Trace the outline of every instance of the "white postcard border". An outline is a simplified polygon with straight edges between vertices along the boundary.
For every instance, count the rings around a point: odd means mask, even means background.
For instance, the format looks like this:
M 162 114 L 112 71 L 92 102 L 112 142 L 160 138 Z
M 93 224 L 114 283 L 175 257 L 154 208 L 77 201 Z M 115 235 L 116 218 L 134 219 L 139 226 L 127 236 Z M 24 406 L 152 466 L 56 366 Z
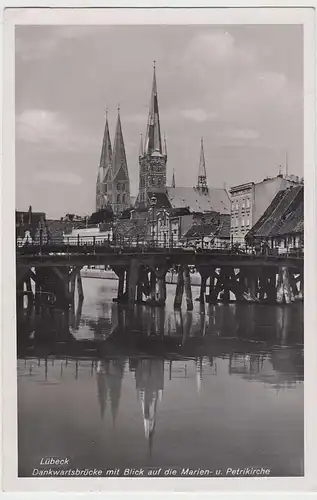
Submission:
M 111 491 L 211 491 L 231 492 L 246 491 L 313 491 L 316 487 L 315 473 L 316 469 L 316 381 L 317 377 L 316 360 L 317 347 L 316 334 L 316 278 L 317 274 L 316 257 L 316 197 L 315 132 L 316 89 L 315 74 L 315 31 L 316 13 L 302 4 L 294 3 L 294 8 L 221 9 L 178 9 L 174 8 L 160 9 L 110 9 L 106 11 L 98 9 L 11 9 L 4 12 L 3 89 L 4 93 L 3 110 L 3 158 L 2 181 L 2 234 L 6 237 L 1 239 L 2 267 L 1 285 L 2 301 L 2 391 L 3 410 L 2 459 L 3 487 L 5 491 L 88 491 L 92 492 Z M 135 478 L 69 479 L 47 479 L 17 478 L 17 414 L 15 304 L 15 155 L 14 56 L 14 28 L 16 24 L 212 24 L 304 24 L 304 130 L 305 222 L 305 433 L 306 458 L 304 478 L 230 478 L 226 479 L 200 478 L 177 478 L 139 479 Z M 33 1 L 33 7 L 37 4 L 59 7 L 62 2 L 47 2 Z M 69 7 L 87 6 L 87 2 L 68 2 Z M 226 6 L 241 6 L 241 2 L 231 0 Z M 284 5 L 290 6 L 290 2 L 271 2 L 262 3 Z M 244 6 L 254 6 L 254 2 L 245 1 Z M 15 5 L 20 8 L 26 2 L 22 1 Z M 94 1 L 96 7 L 104 2 Z M 121 5 L 112 1 L 107 5 Z M 178 5 L 169 2 L 170 7 Z

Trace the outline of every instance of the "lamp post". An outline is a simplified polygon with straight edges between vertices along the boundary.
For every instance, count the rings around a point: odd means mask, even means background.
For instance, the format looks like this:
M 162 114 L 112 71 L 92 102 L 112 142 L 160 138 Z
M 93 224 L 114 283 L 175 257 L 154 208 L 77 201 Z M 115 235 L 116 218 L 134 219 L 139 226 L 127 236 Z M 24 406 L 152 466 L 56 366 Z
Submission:
M 152 245 L 154 248 L 155 234 L 154 226 L 155 222 L 155 207 L 157 203 L 157 199 L 156 199 L 155 195 L 153 195 L 150 200 L 151 207 L 152 211 Z

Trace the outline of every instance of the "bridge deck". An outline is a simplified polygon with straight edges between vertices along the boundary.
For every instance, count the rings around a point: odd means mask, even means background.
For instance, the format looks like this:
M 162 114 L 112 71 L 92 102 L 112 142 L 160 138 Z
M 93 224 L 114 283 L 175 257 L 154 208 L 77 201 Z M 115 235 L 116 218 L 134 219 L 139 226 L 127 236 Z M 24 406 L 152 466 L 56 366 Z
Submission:
M 145 265 L 175 265 L 179 264 L 199 266 L 215 266 L 219 267 L 226 266 L 236 267 L 255 266 L 277 267 L 286 266 L 296 268 L 303 268 L 303 251 L 275 255 L 269 254 L 257 254 L 220 249 L 202 250 L 175 248 L 128 248 L 82 247 L 50 247 L 42 248 L 34 246 L 17 248 L 17 264 L 23 266 L 68 266 L 105 265 L 126 266 L 130 264 L 131 260 L 136 258 Z

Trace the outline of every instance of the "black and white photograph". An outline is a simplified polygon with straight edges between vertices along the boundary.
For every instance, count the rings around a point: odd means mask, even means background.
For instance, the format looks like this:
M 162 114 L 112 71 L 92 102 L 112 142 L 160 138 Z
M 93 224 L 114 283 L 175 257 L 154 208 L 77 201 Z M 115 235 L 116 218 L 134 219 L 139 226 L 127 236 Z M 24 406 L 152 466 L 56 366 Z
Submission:
M 15 319 L 17 406 L 17 477 L 37 479 L 146 478 L 208 478 L 212 480 L 258 478 L 299 478 L 305 475 L 304 349 L 304 303 L 307 289 L 304 285 L 304 189 L 304 25 L 299 23 L 230 23 L 230 15 L 227 23 L 136 24 L 16 24 L 14 29 L 15 175 Z

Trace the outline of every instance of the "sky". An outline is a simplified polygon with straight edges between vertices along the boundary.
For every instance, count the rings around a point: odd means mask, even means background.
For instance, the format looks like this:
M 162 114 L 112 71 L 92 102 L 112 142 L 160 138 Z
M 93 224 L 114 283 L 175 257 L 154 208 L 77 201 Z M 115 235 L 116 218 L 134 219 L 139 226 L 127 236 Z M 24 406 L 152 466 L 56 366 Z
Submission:
M 256 182 L 277 174 L 280 164 L 285 172 L 287 150 L 289 173 L 303 176 L 303 46 L 301 25 L 157 26 L 16 26 L 16 208 L 25 211 L 31 204 L 34 211 L 45 211 L 48 217 L 60 217 L 66 213 L 89 214 L 95 210 L 95 189 L 107 107 L 112 143 L 119 105 L 127 157 L 132 195 L 136 195 L 138 188 L 138 159 L 140 134 L 145 133 L 155 59 L 161 128 L 166 135 L 168 153 L 167 178 L 170 185 L 174 168 L 177 186 L 194 186 L 197 178 L 201 136 L 204 140 L 208 186 L 229 188 L 234 185 L 252 181 Z

